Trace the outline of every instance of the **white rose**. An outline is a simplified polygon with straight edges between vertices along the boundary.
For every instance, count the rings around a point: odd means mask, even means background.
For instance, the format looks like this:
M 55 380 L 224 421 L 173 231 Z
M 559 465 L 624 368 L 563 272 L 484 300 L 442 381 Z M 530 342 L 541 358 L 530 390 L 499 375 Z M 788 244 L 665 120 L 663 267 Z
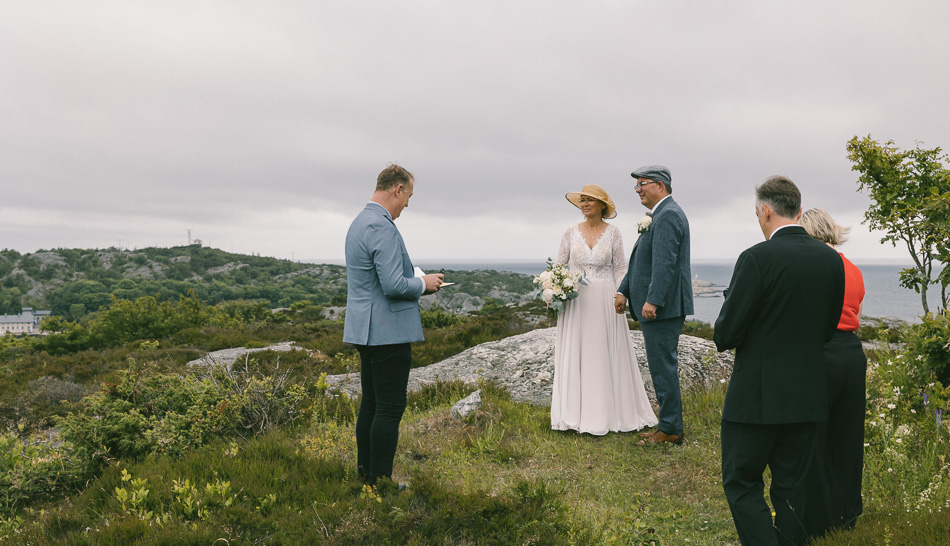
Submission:
M 564 280 L 563 284 L 565 288 L 570 288 L 574 286 L 574 281 L 570 278 L 568 278 Z
M 563 289 L 559 286 L 554 287 L 554 291 L 555 295 L 560 296 L 562 296 L 564 293 Z
M 550 304 L 554 301 L 554 291 L 550 289 L 545 289 L 542 293 L 541 298 L 545 303 Z
M 552 277 L 552 272 L 550 271 L 543 271 L 539 276 L 539 277 L 542 282 L 542 283 L 546 283 L 550 281 Z

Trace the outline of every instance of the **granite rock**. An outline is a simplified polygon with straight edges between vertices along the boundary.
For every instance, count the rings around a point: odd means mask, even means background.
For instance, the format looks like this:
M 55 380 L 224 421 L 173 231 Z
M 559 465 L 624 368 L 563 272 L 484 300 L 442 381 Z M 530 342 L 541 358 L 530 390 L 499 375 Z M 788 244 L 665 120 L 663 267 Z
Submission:
M 461 420 L 465 420 L 475 411 L 482 407 L 481 391 L 480 388 L 465 398 L 456 403 L 451 409 L 451 414 L 455 417 Z
M 515 400 L 541 405 L 550 405 L 554 365 L 555 328 L 546 328 L 475 346 L 440 362 L 410 371 L 408 391 L 415 391 L 438 380 L 448 381 L 459 380 L 474 386 L 482 380 L 492 381 L 508 390 Z M 680 338 L 679 355 L 681 386 L 686 389 L 693 385 L 706 384 L 727 380 L 731 373 L 734 360 L 731 352 L 717 353 L 713 342 L 683 334 Z M 642 331 L 630 331 L 645 387 L 651 400 L 655 400 L 652 381 L 647 365 Z M 343 392 L 352 397 L 360 396 L 359 373 L 327 376 L 331 392 Z

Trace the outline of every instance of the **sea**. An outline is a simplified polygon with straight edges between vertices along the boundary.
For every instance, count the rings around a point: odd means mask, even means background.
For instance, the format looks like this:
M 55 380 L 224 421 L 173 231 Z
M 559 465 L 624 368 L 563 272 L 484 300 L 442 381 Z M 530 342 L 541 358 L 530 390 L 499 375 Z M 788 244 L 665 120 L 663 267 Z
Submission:
M 869 317 L 893 317 L 909 323 L 920 323 L 923 310 L 919 293 L 899 285 L 899 271 L 909 266 L 904 264 L 860 263 L 854 262 L 862 271 L 866 292 L 862 314 Z M 452 270 L 497 270 L 532 275 L 539 273 L 546 268 L 546 263 L 540 260 L 498 261 L 461 260 L 441 262 L 425 259 L 414 264 L 428 271 L 441 269 Z M 735 263 L 710 261 L 690 264 L 693 278 L 709 283 L 714 287 L 721 289 L 728 287 Z M 686 318 L 713 324 L 718 316 L 723 300 L 721 291 L 710 297 L 694 297 L 695 314 Z M 939 287 L 931 286 L 929 297 L 930 310 L 936 310 L 939 302 Z

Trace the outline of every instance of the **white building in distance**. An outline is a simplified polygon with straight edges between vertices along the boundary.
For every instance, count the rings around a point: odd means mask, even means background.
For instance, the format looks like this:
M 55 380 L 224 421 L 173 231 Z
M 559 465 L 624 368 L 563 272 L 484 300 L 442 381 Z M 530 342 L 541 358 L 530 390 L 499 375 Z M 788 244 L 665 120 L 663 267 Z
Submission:
M 7 335 L 40 335 L 39 325 L 45 319 L 50 316 L 51 311 L 46 310 L 42 311 L 34 311 L 34 309 L 29 307 L 24 307 L 19 315 L 0 315 L 0 336 Z

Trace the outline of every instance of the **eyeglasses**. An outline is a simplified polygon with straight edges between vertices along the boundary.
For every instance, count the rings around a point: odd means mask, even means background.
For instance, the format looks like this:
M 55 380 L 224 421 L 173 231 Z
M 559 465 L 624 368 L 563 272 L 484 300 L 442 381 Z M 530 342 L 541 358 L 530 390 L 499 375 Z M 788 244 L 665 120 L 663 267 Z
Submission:
M 642 191 L 644 186 L 650 184 L 658 183 L 658 181 L 648 179 L 648 180 L 644 182 L 640 182 L 635 185 L 635 191 Z

